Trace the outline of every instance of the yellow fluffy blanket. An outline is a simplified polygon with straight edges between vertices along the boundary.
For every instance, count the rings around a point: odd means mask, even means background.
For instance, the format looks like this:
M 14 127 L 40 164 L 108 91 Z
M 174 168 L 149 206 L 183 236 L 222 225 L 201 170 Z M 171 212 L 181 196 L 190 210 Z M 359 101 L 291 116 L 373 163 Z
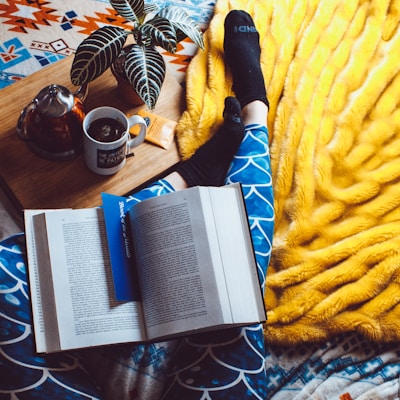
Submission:
M 218 0 L 210 26 L 205 35 L 206 49 L 196 55 L 189 67 L 187 78 L 187 108 L 178 125 L 178 142 L 182 156 L 187 157 L 212 134 L 221 122 L 223 99 L 230 93 L 231 79 L 223 61 L 223 20 L 230 9 L 244 9 L 252 14 L 261 37 L 263 71 L 271 104 L 268 126 L 273 138 L 271 148 L 275 198 L 276 222 L 272 261 L 269 268 L 265 300 L 267 308 L 266 338 L 273 343 L 290 343 L 323 340 L 335 334 L 356 330 L 376 341 L 400 340 L 400 50 L 400 0 Z

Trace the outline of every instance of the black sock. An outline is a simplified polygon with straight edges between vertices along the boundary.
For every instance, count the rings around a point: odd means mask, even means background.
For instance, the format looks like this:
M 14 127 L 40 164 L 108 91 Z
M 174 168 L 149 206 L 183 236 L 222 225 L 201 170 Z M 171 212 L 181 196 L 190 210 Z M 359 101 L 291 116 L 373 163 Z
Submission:
M 246 11 L 236 10 L 230 11 L 225 20 L 225 33 L 224 42 L 225 60 L 232 73 L 233 79 L 233 89 L 242 107 L 255 100 L 261 100 L 269 107 L 266 93 L 265 84 L 260 64 L 260 55 L 261 51 L 259 41 L 259 34 L 255 27 L 252 17 Z
M 241 117 L 241 108 L 237 99 L 233 97 L 228 97 L 225 99 L 224 120 L 222 125 L 212 138 L 197 150 L 191 158 L 178 164 L 174 171 L 179 173 L 190 187 L 199 185 L 204 186 L 221 186 L 224 182 L 229 166 L 244 136 L 244 126 Z

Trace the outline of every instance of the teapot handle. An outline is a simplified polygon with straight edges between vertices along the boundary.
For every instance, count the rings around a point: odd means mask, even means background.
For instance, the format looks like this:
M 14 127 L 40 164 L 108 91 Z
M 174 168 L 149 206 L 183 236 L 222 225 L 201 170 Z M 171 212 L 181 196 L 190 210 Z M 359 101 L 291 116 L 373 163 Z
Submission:
M 30 103 L 22 110 L 18 120 L 17 127 L 17 133 L 19 137 L 23 140 L 29 140 L 29 136 L 27 132 L 26 125 L 26 119 L 29 113 L 35 109 L 36 107 L 36 101 L 34 100 L 33 99 L 31 103 Z

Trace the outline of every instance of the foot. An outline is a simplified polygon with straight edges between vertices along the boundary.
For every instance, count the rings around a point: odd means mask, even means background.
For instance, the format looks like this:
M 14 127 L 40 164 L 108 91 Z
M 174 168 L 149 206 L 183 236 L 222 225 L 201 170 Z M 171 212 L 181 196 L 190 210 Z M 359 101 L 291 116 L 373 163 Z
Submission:
M 195 186 L 199 185 L 208 186 L 221 186 L 224 182 L 229 166 L 244 136 L 244 126 L 241 117 L 241 108 L 237 99 L 233 97 L 227 97 L 225 100 L 224 121 L 221 127 L 211 139 L 197 150 L 191 158 L 178 164 L 176 170 L 183 178 L 189 186 Z
M 260 63 L 260 55 L 261 51 L 259 41 L 259 34 L 250 15 L 247 12 L 239 10 L 232 10 L 227 16 L 225 20 L 225 31 L 224 42 L 225 60 L 232 73 L 233 79 L 233 89 L 240 103 L 242 108 L 254 100 L 261 100 L 269 107 L 266 93 L 265 84 Z

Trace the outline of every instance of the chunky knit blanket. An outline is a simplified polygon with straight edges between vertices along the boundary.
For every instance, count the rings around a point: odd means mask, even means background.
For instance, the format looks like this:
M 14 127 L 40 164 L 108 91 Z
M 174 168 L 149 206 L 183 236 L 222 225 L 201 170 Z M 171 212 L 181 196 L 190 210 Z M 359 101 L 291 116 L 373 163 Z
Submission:
M 222 120 L 223 99 L 231 93 L 231 78 L 223 60 L 223 21 L 230 9 L 245 9 L 252 15 L 261 36 L 262 64 L 271 106 L 267 124 L 272 138 L 271 148 L 275 198 L 276 226 L 272 260 L 269 268 L 265 299 L 267 309 L 266 338 L 271 342 L 286 344 L 324 340 L 339 333 L 357 331 L 374 341 L 400 341 L 400 51 L 400 0 L 218 0 L 213 18 L 205 35 L 206 49 L 195 56 L 187 71 L 187 109 L 179 122 L 177 135 L 180 151 L 184 158 L 189 156 L 215 132 Z

